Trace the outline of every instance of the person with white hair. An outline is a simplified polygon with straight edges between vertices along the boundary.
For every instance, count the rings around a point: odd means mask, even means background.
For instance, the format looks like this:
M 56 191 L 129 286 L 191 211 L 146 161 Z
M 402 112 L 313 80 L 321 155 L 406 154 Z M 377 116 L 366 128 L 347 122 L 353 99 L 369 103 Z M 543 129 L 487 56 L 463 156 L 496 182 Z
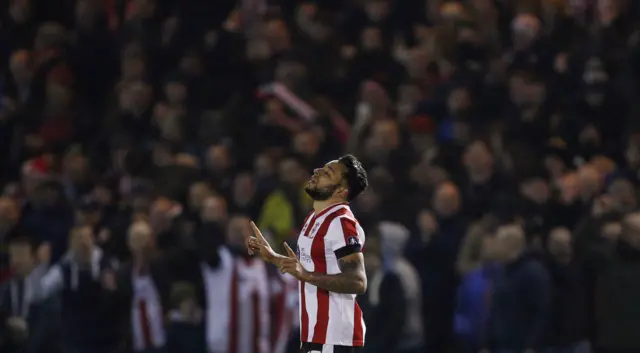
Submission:
M 490 298 L 491 309 L 489 318 L 487 342 L 491 342 L 491 347 L 482 347 L 495 352 L 538 352 L 545 348 L 547 331 L 552 307 L 552 288 L 550 275 L 544 265 L 535 257 L 526 252 L 526 240 L 525 233 L 521 226 L 512 224 L 499 227 L 496 234 L 496 259 L 504 266 L 494 279 L 493 292 Z

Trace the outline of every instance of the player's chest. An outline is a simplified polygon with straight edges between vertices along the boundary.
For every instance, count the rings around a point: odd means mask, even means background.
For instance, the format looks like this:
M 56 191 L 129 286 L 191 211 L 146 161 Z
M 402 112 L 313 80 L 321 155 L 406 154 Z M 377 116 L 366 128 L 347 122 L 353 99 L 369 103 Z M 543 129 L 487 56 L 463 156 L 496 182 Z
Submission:
M 319 248 L 320 244 L 316 241 L 314 245 L 314 239 L 309 238 L 302 235 L 298 236 L 297 250 L 297 254 L 298 258 L 303 265 L 307 268 L 307 265 L 313 265 L 313 254 L 317 254 L 320 249 Z M 313 249 L 315 245 L 315 250 Z

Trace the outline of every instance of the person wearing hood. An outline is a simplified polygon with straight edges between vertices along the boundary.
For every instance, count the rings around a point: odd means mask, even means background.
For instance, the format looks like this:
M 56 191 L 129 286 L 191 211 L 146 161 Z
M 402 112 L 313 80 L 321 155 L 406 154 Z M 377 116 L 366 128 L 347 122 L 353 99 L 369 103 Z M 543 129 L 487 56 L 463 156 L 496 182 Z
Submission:
M 496 258 L 502 267 L 494 278 L 493 291 L 490 301 L 490 310 L 487 340 L 482 346 L 492 352 L 514 353 L 529 352 L 540 352 L 546 342 L 549 321 L 551 317 L 552 305 L 552 280 L 547 270 L 537 257 L 529 255 L 526 251 L 526 240 L 525 233 L 521 226 L 514 224 L 508 224 L 498 228 L 496 235 Z
M 596 294 L 595 304 L 598 323 L 595 331 L 595 352 L 636 352 L 640 350 L 640 338 L 633 328 L 640 326 L 640 306 L 637 299 L 640 294 L 640 283 L 638 279 L 640 275 L 640 212 L 634 212 L 626 215 L 620 223 L 613 222 L 601 227 L 601 236 L 606 242 L 601 244 L 598 248 L 592 248 L 592 252 L 597 252 L 593 259 L 598 260 Z
M 88 226 L 76 226 L 71 230 L 69 238 L 70 250 L 60 263 L 53 266 L 42 279 L 36 295 L 41 301 L 60 294 L 61 306 L 63 348 L 65 352 L 74 353 L 82 353 L 86 352 L 105 353 L 115 352 L 121 342 L 120 328 L 121 312 L 117 295 L 114 291 L 115 287 L 115 272 L 117 265 L 114 261 L 110 261 L 96 245 L 92 228 Z
M 365 348 L 365 353 L 405 353 L 422 351 L 423 341 L 423 324 L 421 315 L 422 293 L 419 275 L 415 269 L 403 255 L 403 251 L 410 234 L 407 228 L 398 223 L 383 221 L 378 226 L 379 238 L 370 239 L 365 257 L 370 284 L 369 291 L 359 301 L 366 305 L 369 310 L 364 309 L 365 315 L 370 317 L 367 321 L 374 324 L 368 328 L 368 344 Z

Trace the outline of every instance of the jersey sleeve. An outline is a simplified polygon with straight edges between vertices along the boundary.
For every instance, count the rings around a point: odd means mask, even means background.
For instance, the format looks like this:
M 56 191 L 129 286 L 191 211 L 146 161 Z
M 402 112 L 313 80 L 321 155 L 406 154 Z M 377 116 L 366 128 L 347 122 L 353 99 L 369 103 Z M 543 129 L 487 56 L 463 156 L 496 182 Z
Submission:
M 338 259 L 355 253 L 362 252 L 362 248 L 364 244 L 364 233 L 355 220 L 345 217 L 341 217 L 332 221 L 327 234 L 327 239 L 330 243 L 331 248 Z

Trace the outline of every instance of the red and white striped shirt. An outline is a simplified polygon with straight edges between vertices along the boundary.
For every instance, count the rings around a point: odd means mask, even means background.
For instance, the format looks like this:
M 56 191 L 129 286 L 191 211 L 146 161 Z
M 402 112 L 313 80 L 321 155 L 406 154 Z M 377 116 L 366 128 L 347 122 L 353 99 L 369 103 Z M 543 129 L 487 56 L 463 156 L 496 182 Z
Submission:
M 298 308 L 298 282 L 296 278 L 288 274 L 282 274 L 278 271 L 271 274 L 272 325 L 271 330 L 272 346 L 271 353 L 285 353 L 291 336 L 294 329 L 299 329 L 298 314 L 296 309 Z
M 338 259 L 349 254 L 360 251 L 365 241 L 365 233 L 353 215 L 347 203 L 341 203 L 333 205 L 318 213 L 312 212 L 307 216 L 298 239 L 298 257 L 303 267 L 308 271 L 323 274 L 337 274 L 341 272 L 339 268 Z M 357 303 L 355 294 L 342 294 L 330 292 L 305 282 L 300 282 L 300 313 L 301 341 L 322 344 L 348 346 L 363 346 L 366 331 L 361 309 Z
M 235 257 L 223 246 L 219 251 L 221 262 L 220 266 L 214 269 L 207 264 L 202 263 L 202 270 L 206 293 L 207 307 L 205 323 L 208 351 L 212 353 L 270 353 L 270 301 L 269 280 L 267 276 L 266 265 L 258 259 L 248 259 Z
M 166 338 L 163 323 L 163 312 L 159 294 L 153 280 L 150 275 L 140 275 L 132 273 L 133 294 L 131 316 L 134 351 L 143 351 L 164 346 Z

